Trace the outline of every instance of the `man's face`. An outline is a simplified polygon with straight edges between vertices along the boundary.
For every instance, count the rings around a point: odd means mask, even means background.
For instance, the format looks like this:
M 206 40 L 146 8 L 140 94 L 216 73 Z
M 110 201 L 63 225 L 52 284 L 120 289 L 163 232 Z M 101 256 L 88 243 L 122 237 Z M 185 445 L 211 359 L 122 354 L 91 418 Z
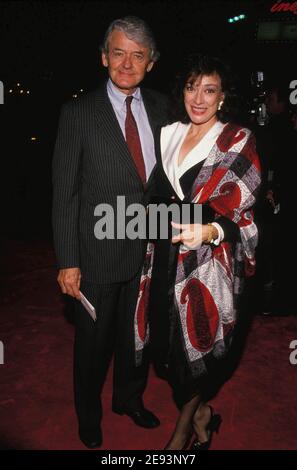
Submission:
M 152 69 L 154 63 L 150 60 L 150 53 L 149 49 L 129 39 L 122 31 L 114 30 L 109 37 L 108 46 L 108 53 L 102 53 L 102 62 L 104 66 L 108 68 L 110 78 L 114 84 L 119 90 L 128 95 L 133 93 L 137 87 L 144 78 L 146 73 Z

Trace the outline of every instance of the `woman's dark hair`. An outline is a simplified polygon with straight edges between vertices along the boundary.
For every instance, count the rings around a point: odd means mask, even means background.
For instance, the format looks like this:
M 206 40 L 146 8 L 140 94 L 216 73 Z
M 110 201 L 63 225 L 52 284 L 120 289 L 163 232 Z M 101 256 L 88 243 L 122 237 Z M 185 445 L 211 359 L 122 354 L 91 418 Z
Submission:
M 217 73 L 221 80 L 222 91 L 225 95 L 224 101 L 221 110 L 216 111 L 218 119 L 224 123 L 234 119 L 238 113 L 237 104 L 237 96 L 235 92 L 235 88 L 232 75 L 229 66 L 219 59 L 215 57 L 211 57 L 203 54 L 191 54 L 186 60 L 182 70 L 176 75 L 176 82 L 173 88 L 173 104 L 170 118 L 170 122 L 179 121 L 185 123 L 189 123 L 190 119 L 186 111 L 184 104 L 184 89 L 187 82 L 194 82 L 198 76 L 209 75 Z

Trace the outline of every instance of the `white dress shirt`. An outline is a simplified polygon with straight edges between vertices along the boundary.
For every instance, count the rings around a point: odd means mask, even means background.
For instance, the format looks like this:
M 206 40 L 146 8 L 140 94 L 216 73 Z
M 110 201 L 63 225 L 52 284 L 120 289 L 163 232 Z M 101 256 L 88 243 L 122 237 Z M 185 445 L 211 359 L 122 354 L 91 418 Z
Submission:
M 146 171 L 146 179 L 147 181 L 153 168 L 154 168 L 156 161 L 154 141 L 153 133 L 151 129 L 146 111 L 140 89 L 138 87 L 132 95 L 133 99 L 131 105 L 131 109 L 136 122 L 139 134 Z M 118 121 L 125 139 L 126 140 L 125 130 L 126 110 L 126 101 L 127 95 L 123 93 L 117 88 L 115 86 L 109 78 L 107 85 L 107 92 Z

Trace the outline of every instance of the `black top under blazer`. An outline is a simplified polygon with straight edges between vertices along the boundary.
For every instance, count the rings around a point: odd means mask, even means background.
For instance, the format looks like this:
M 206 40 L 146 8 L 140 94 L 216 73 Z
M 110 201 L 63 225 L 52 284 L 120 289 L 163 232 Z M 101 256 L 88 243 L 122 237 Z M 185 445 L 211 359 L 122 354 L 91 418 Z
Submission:
M 147 204 L 153 179 L 153 173 L 144 189 L 108 96 L 106 86 L 65 104 L 62 108 L 53 160 L 53 229 L 55 249 L 59 268 L 80 267 L 84 281 L 103 283 L 126 282 L 135 275 L 142 264 L 146 243 L 142 240 L 117 239 L 111 240 L 98 240 L 94 234 L 95 224 L 99 218 L 94 216 L 94 208 L 101 203 L 106 203 L 112 206 L 116 214 L 117 195 L 126 196 L 126 207 L 132 203 Z M 158 127 L 166 123 L 168 103 L 166 97 L 154 90 L 142 89 L 142 95 L 153 134 Z

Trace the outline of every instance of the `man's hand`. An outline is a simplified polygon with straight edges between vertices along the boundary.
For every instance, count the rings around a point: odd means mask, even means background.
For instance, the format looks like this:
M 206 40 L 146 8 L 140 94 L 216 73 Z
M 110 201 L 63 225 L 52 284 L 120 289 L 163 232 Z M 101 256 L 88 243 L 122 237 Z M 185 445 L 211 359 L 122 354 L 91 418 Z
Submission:
M 62 290 L 63 294 L 67 294 L 80 300 L 80 292 L 79 294 L 81 276 L 81 272 L 79 268 L 75 267 L 76 268 L 72 268 L 60 269 L 57 280 Z

